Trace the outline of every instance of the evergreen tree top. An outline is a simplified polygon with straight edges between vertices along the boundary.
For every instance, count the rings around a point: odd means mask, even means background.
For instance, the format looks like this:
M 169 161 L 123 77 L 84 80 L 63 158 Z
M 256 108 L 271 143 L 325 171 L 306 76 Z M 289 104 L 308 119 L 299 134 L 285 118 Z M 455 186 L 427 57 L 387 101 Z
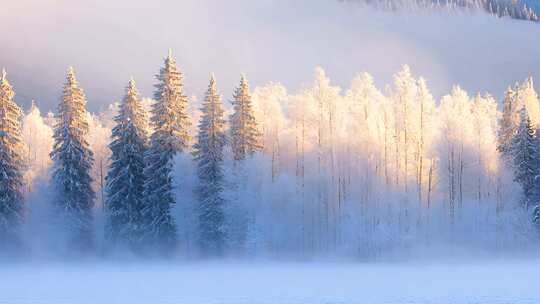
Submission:
M 249 91 L 249 83 L 245 74 L 243 73 L 241 73 L 240 83 L 239 88 L 243 89 L 241 90 L 247 92 Z
M 0 85 L 2 88 L 3 94 L 7 94 L 7 98 L 9 99 L 13 98 L 15 94 L 14 93 L 12 87 L 7 78 L 7 74 L 5 69 L 2 70 L 2 75 L 0 79 Z
M 172 52 L 169 50 L 168 56 L 164 59 L 164 66 L 160 69 L 160 73 L 156 77 L 158 82 L 155 86 L 157 90 L 156 90 L 154 94 L 154 98 L 158 101 L 163 101 L 167 103 L 171 103 L 175 104 L 178 102 L 182 103 L 187 102 L 187 98 L 183 93 L 183 76 L 177 66 L 175 58 L 172 56 Z
M 207 91 L 205 95 L 205 99 L 202 108 L 204 109 L 208 103 L 213 104 L 220 104 L 221 102 L 221 98 L 218 92 L 216 79 L 215 78 L 214 74 L 211 74 Z M 216 105 L 220 108 L 222 106 L 218 105 Z
M 221 98 L 218 92 L 216 79 L 214 74 L 212 73 L 210 77 L 208 88 L 205 94 L 205 98 L 202 105 L 201 110 L 203 113 L 203 117 L 209 114 L 209 111 L 213 113 L 215 111 L 223 112 L 221 108 Z
M 193 154 L 199 163 L 199 173 L 203 179 L 208 173 L 207 169 L 212 171 L 216 162 L 221 162 L 223 157 L 223 148 L 226 143 L 226 137 L 224 129 L 225 121 L 223 117 L 224 112 L 222 108 L 221 98 L 217 91 L 215 78 L 211 76 L 207 91 L 201 109 L 202 115 L 199 121 L 199 128 L 197 136 L 197 142 L 194 146 Z
M 15 95 L 13 88 L 9 82 L 7 78 L 7 74 L 4 68 L 0 79 L 0 102 L 4 106 L 8 108 L 7 112 L 12 112 L 16 116 L 22 115 L 22 111 L 20 107 L 15 103 L 13 99 Z
M 7 74 L 5 69 L 2 69 L 2 78 L 0 78 L 0 85 L 5 86 L 7 86 L 11 88 L 11 84 L 9 82 L 7 78 Z
M 66 84 L 72 86 L 78 86 L 78 82 L 77 82 L 74 69 L 71 65 L 70 67 L 68 67 L 66 79 Z
M 218 92 L 215 77 L 213 74 L 211 74 L 207 91 L 206 90 L 205 97 L 201 110 L 203 114 L 199 124 L 200 128 L 199 133 L 199 138 L 201 132 L 205 130 L 205 128 L 211 126 L 216 127 L 215 122 L 219 123 L 221 125 L 217 127 L 221 129 L 224 120 L 220 118 L 223 113 L 221 106 L 221 99 Z
M 240 101 L 244 102 L 249 99 L 251 98 L 249 91 L 249 83 L 245 74 L 242 73 L 240 78 L 240 82 L 238 87 L 235 90 L 233 95 L 234 99 L 233 104 L 235 100 L 236 102 Z
M 180 80 L 182 79 L 182 75 L 178 70 L 176 60 L 173 55 L 171 49 L 169 49 L 167 57 L 165 59 L 165 65 L 162 71 L 165 72 L 173 73 L 177 74 L 176 73 L 180 76 Z
M 130 121 L 135 124 L 139 132 L 143 132 L 142 137 L 146 137 L 146 129 L 147 127 L 146 114 L 145 114 L 140 101 L 140 95 L 135 83 L 133 77 L 131 77 L 125 89 L 125 93 L 122 104 L 120 107 L 120 111 L 115 119 L 118 122 L 126 122 Z
M 65 139 L 69 139 L 76 138 L 78 143 L 83 145 L 85 150 L 89 150 L 86 136 L 89 134 L 89 127 L 87 119 L 86 102 L 86 98 L 82 88 L 79 87 L 73 67 L 69 67 L 67 71 L 66 80 L 63 89 L 63 93 L 60 102 L 57 107 L 56 120 L 54 128 L 55 132 L 55 137 L 61 142 Z M 92 152 L 88 151 L 88 155 L 92 156 Z
M 155 86 L 154 98 L 157 102 L 152 105 L 152 113 L 151 122 L 155 131 L 152 135 L 152 143 L 162 142 L 172 145 L 172 149 L 177 152 L 181 152 L 187 148 L 190 138 L 188 131 L 191 123 L 188 114 L 188 99 L 183 90 L 183 78 L 182 74 L 176 66 L 176 62 L 170 51 L 164 63 L 164 64 L 156 78 L 158 82 Z
M 125 91 L 126 91 L 126 96 L 129 95 L 134 95 L 139 96 L 139 93 L 136 87 L 136 85 L 135 81 L 133 77 L 131 77 L 129 81 Z
M 75 73 L 74 68 L 70 66 L 67 71 L 66 76 L 66 81 L 64 85 L 63 99 L 63 103 L 73 104 L 73 103 L 77 104 L 74 108 L 82 108 L 83 110 L 86 103 L 86 98 L 83 89 L 79 87 L 79 84 L 76 77 Z
M 78 81 L 77 81 L 74 69 L 73 67 L 69 67 L 67 71 L 66 77 L 66 81 L 64 85 L 62 101 L 59 105 L 59 113 L 67 111 L 71 113 L 74 111 L 82 115 L 86 114 L 85 104 L 86 106 L 86 98 L 83 89 L 79 87 Z

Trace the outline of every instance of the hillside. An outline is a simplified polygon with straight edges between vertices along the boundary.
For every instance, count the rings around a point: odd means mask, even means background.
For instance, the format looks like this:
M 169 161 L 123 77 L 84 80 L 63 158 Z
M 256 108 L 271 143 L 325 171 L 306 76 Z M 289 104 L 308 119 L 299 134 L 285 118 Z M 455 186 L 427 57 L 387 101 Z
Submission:
M 339 0 L 342 2 L 357 2 L 374 7 L 378 9 L 391 10 L 417 10 L 434 9 L 438 10 L 442 9 L 447 10 L 474 10 L 479 9 L 498 17 L 509 17 L 514 19 L 539 22 L 540 3 L 536 0 Z

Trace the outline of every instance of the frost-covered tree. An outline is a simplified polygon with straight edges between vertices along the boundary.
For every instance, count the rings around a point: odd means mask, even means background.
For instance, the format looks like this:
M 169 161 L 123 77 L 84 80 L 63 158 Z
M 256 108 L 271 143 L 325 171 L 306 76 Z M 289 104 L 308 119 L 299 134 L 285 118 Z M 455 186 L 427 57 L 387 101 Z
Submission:
M 519 112 L 523 106 L 526 108 L 529 118 L 531 122 L 531 126 L 535 129 L 539 127 L 540 121 L 540 104 L 539 97 L 534 87 L 534 83 L 532 77 L 529 77 L 517 88 L 516 99 L 515 117 L 516 121 L 516 125 L 519 124 L 520 114 Z
M 56 192 L 55 203 L 59 213 L 59 217 L 65 220 L 68 227 L 68 241 L 71 248 L 85 250 L 92 246 L 92 208 L 94 204 L 95 193 L 92 188 L 92 179 L 90 173 L 93 163 L 93 154 L 89 147 L 88 138 L 89 128 L 87 119 L 86 104 L 85 96 L 76 79 L 74 70 L 70 67 L 67 73 L 66 82 L 63 89 L 63 95 L 57 110 L 54 132 L 54 143 L 51 155 L 54 164 L 53 181 Z
M 414 160 L 417 186 L 419 195 L 418 200 L 419 205 L 424 205 L 424 200 L 425 184 L 429 177 L 429 163 L 425 160 L 429 158 L 430 148 L 433 141 L 434 133 L 436 127 L 436 123 L 434 118 L 435 110 L 435 102 L 427 86 L 426 80 L 422 77 L 417 81 L 416 110 L 416 122 L 413 137 L 416 148 L 414 146 L 415 155 Z
M 314 190 L 317 196 L 316 203 L 319 213 L 318 222 L 314 225 L 320 234 L 318 246 L 323 250 L 326 250 L 337 243 L 337 229 L 339 203 L 338 180 L 339 182 L 336 150 L 339 136 L 338 122 L 342 121 L 339 116 L 338 106 L 341 104 L 340 88 L 332 84 L 330 79 L 326 74 L 322 67 L 315 67 L 314 76 L 312 87 L 307 90 L 307 94 L 312 107 L 313 130 L 314 136 L 316 163 L 312 172 L 317 179 L 318 184 Z
M 261 136 L 253 111 L 251 96 L 249 90 L 249 86 L 247 80 L 244 75 L 242 75 L 239 86 L 235 90 L 232 103 L 234 112 L 230 117 L 231 143 L 234 160 L 241 160 L 250 155 L 260 150 L 261 146 L 260 140 Z
M 508 17 L 519 20 L 535 22 L 539 21 L 537 6 L 526 1 L 520 0 L 339 0 L 343 2 L 357 2 L 372 6 L 378 9 L 387 10 L 406 10 L 410 11 L 423 10 L 434 10 L 455 11 L 470 11 L 483 10 L 488 14 L 499 18 Z
M 187 114 L 188 101 L 183 91 L 183 76 L 176 66 L 176 62 L 170 51 L 157 78 L 156 90 L 154 96 L 155 102 L 152 107 L 151 125 L 154 131 L 151 136 L 149 149 L 145 152 L 145 169 L 144 173 L 146 178 L 144 189 L 143 226 L 144 241 L 148 244 L 156 244 L 165 251 L 171 251 L 175 245 L 177 229 L 171 210 L 176 201 L 174 196 L 173 189 L 172 169 L 175 155 L 184 151 L 187 147 L 190 139 L 188 132 L 190 125 L 189 118 Z
M 413 141 L 413 134 L 414 132 L 413 123 L 417 120 L 413 119 L 415 112 L 415 99 L 417 88 L 417 84 L 411 73 L 409 66 L 404 65 L 400 71 L 394 77 L 395 90 L 394 97 L 396 120 L 395 119 L 396 126 L 396 167 L 398 171 L 396 175 L 396 184 L 400 185 L 400 176 L 402 171 L 404 176 L 402 180 L 405 192 L 408 193 L 408 189 L 409 173 L 411 164 L 412 150 L 411 144 Z
M 94 164 L 90 173 L 94 183 L 92 185 L 94 190 L 98 195 L 95 203 L 97 206 L 102 207 L 105 199 L 105 179 L 109 165 L 109 160 L 111 153 L 111 151 L 108 146 L 110 141 L 113 122 L 113 119 L 109 122 L 105 115 L 108 111 L 101 114 L 100 115 L 88 114 L 88 120 L 89 129 L 88 140 L 91 151 L 92 150 L 94 157 Z
M 477 166 L 475 172 L 477 174 L 476 189 L 476 196 L 479 203 L 489 198 L 494 189 L 490 189 L 490 185 L 494 185 L 499 168 L 499 154 L 497 150 L 497 122 L 498 118 L 497 103 L 495 99 L 489 95 L 477 95 L 474 99 L 472 107 L 472 122 L 473 134 Z
M 287 95 L 286 87 L 278 83 L 271 83 L 265 86 L 257 88 L 253 94 L 253 101 L 254 115 L 261 130 L 262 152 L 271 157 L 271 166 L 270 171 L 271 181 L 275 181 L 280 174 L 281 153 L 280 148 L 282 144 L 283 131 L 286 130 L 285 121 L 282 105 Z
M 32 192 L 34 180 L 42 178 L 43 179 L 47 179 L 48 175 L 48 170 L 51 164 L 50 151 L 51 153 L 53 142 L 53 132 L 51 127 L 47 125 L 38 108 L 34 102 L 32 102 L 31 108 L 22 120 L 22 134 L 26 149 L 24 154 L 25 162 L 27 168 L 25 176 L 25 184 L 26 182 L 28 192 Z
M 538 128 L 538 124 L 540 123 L 540 103 L 538 95 L 534 87 L 534 84 L 532 78 L 527 78 L 522 84 L 516 83 L 513 89 L 510 87 L 506 90 L 503 102 L 503 111 L 502 116 L 499 122 L 498 149 L 506 163 L 511 166 L 512 152 L 512 139 L 517 131 L 521 121 L 521 112 L 522 108 L 526 109 L 529 118 L 531 122 L 531 127 L 534 129 Z
M 202 107 L 202 116 L 199 123 L 199 129 L 197 137 L 197 142 L 194 146 L 194 154 L 198 170 L 199 184 L 195 190 L 198 200 L 198 204 L 197 208 L 199 217 L 200 237 L 200 245 L 203 253 L 219 255 L 223 249 L 224 237 L 224 196 L 223 196 L 224 184 L 223 160 L 224 160 L 223 150 L 226 143 L 224 112 L 222 108 L 221 99 L 218 93 L 214 76 L 211 76 L 210 83 Z
M 521 186 L 523 198 L 523 202 L 526 207 L 529 207 L 531 203 L 534 203 L 535 198 L 538 187 L 536 179 L 539 173 L 539 151 L 535 141 L 535 132 L 531 125 L 531 121 L 525 107 L 523 107 L 520 112 L 520 123 L 511 143 L 512 143 L 511 147 L 514 169 L 514 180 Z
M 259 237 L 257 229 L 255 205 L 257 198 L 253 196 L 251 190 L 248 186 L 249 174 L 249 168 L 248 164 L 255 153 L 262 150 L 262 135 L 259 130 L 258 123 L 256 118 L 247 80 L 242 74 L 239 86 L 234 91 L 232 103 L 233 107 L 233 113 L 229 116 L 230 138 L 230 142 L 234 164 L 233 174 L 231 178 L 231 207 L 228 212 L 234 209 L 234 214 L 226 216 L 230 219 L 234 219 L 229 223 L 227 223 L 228 231 L 228 243 L 239 249 L 250 251 L 256 247 Z
M 116 123 L 112 131 L 112 141 L 109 146 L 111 150 L 111 165 L 106 178 L 107 186 L 107 197 L 105 203 L 107 217 L 106 232 L 107 239 L 113 243 L 134 246 L 140 239 L 140 231 L 142 223 L 142 217 L 144 181 L 144 154 L 147 148 L 147 119 L 146 114 L 142 106 L 140 96 L 132 78 L 125 90 L 125 95 L 118 114 L 114 119 Z
M 7 78 L 5 70 L 3 70 L 0 80 L 0 242 L 3 244 L 16 244 L 19 240 L 19 234 L 24 215 L 23 180 L 23 143 L 21 133 L 21 123 L 22 112 L 20 108 L 13 100 L 15 93 Z
M 447 185 L 447 196 L 450 220 L 454 223 L 456 213 L 461 211 L 465 195 L 466 181 L 467 176 L 465 172 L 470 142 L 472 135 L 472 115 L 470 99 L 466 91 L 457 86 L 452 89 L 451 94 L 443 97 L 440 106 L 440 114 L 439 118 L 441 123 L 440 154 L 441 162 L 444 164 L 442 168 L 441 176 L 445 178 Z
M 89 174 L 96 193 L 102 188 L 102 173 L 109 167 L 109 154 L 113 149 L 112 166 L 107 180 L 109 193 L 105 214 L 108 240 L 122 242 L 141 253 L 172 253 L 171 247 L 178 242 L 188 255 L 199 245 L 203 254 L 266 254 L 305 257 L 335 254 L 373 258 L 383 255 L 414 253 L 416 246 L 451 244 L 503 249 L 530 238 L 530 216 L 540 225 L 540 211 L 536 181 L 525 161 L 514 162 L 514 157 L 524 159 L 523 150 L 532 164 L 539 155 L 526 149 L 512 149 L 512 139 L 531 139 L 532 130 L 539 130 L 532 117 L 540 120 L 538 97 L 531 80 L 512 86 L 506 95 L 502 113 L 498 111 L 496 101 L 488 95 L 469 94 L 457 86 L 437 103 L 431 95 L 428 84 L 405 67 L 397 74 L 392 85 L 382 92 L 368 73 L 357 75 L 347 90 L 337 87 L 320 67 L 316 69 L 312 83 L 292 95 L 281 84 L 271 83 L 252 90 L 252 100 L 245 78 L 236 90 L 231 119 L 231 134 L 236 136 L 236 158 L 225 148 L 223 111 L 213 78 L 200 111 L 186 105 L 187 101 L 182 92 L 181 77 L 170 55 L 159 76 L 155 100 L 139 100 L 132 82 L 128 87 L 124 106 L 115 105 L 100 113 L 82 115 L 80 105 L 82 93 L 67 85 L 61 113 L 55 118 L 49 115 L 43 120 L 35 106 L 23 120 L 23 140 L 30 147 L 22 153 L 32 171 L 47 173 L 48 157 L 40 157 L 48 148 L 52 124 L 57 125 L 54 139 L 70 137 L 55 146 L 55 184 L 61 178 L 70 191 L 65 206 L 80 207 L 80 186 L 88 186 L 88 177 L 80 177 L 81 165 L 89 167 L 85 147 L 92 151 L 95 164 Z M 134 102 L 153 113 L 152 127 L 156 131 L 144 150 L 142 137 L 137 137 L 138 130 L 154 131 L 130 116 L 127 105 Z M 529 187 L 528 209 L 504 207 L 522 200 L 521 189 L 523 179 Z M 530 117 L 530 127 L 517 138 L 522 107 Z M 193 158 L 186 153 L 188 134 L 197 134 Z M 25 221 L 33 228 L 33 219 L 41 218 L 38 204 L 28 204 L 36 208 Z M 71 219 L 71 223 L 84 224 L 73 210 L 56 217 Z M 37 182 L 27 201 L 42 198 Z M 130 205 L 129 198 L 142 191 L 143 200 Z M 514 183 L 514 167 L 525 173 Z M 504 167 L 498 147 L 504 146 L 506 156 Z M 198 128 L 189 125 L 188 118 L 199 121 Z M 176 199 L 190 201 L 173 208 Z M 139 203 L 145 213 L 129 208 Z M 538 149 L 540 140 L 536 135 L 532 147 Z M 114 127 L 111 149 L 107 148 Z M 80 143 L 81 135 L 89 144 Z
M 516 127 L 515 117 L 514 113 L 516 112 L 516 92 L 509 86 L 505 93 L 503 101 L 503 109 L 502 116 L 499 122 L 498 145 L 498 150 L 504 158 L 508 158 L 511 145 L 511 141 L 514 135 Z

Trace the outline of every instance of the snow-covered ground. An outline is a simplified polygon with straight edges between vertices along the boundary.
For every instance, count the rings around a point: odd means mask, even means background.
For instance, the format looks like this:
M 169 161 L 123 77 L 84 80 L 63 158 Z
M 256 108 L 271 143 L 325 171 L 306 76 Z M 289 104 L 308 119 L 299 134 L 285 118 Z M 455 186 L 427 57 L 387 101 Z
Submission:
M 0 265 L 0 303 L 52 303 L 56 304 L 99 303 L 125 303 L 248 304 L 318 304 L 417 303 L 450 304 L 467 303 L 511 304 L 540 303 L 540 261 L 521 261 L 511 262 L 501 260 L 488 262 L 409 264 L 379 263 L 368 264 L 356 263 L 195 263 L 186 264 L 172 263 L 156 265 L 97 263 L 80 265 L 50 264 Z

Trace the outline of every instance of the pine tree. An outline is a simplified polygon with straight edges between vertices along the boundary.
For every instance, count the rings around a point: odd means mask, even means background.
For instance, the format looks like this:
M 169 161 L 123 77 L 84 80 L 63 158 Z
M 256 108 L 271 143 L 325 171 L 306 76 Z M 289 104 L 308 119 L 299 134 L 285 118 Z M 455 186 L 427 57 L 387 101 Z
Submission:
M 224 112 L 222 108 L 221 99 L 217 91 L 215 79 L 212 75 L 202 108 L 202 116 L 199 123 L 199 131 L 197 137 L 197 142 L 194 146 L 194 154 L 198 169 L 199 184 L 195 191 L 197 197 L 199 202 L 198 208 L 200 231 L 200 243 L 203 253 L 219 255 L 223 249 L 224 237 L 223 225 L 224 223 L 224 214 L 223 207 L 224 203 L 223 192 L 223 181 L 224 177 L 223 168 L 223 150 L 226 143 Z
M 15 94 L 7 78 L 5 70 L 3 70 L 0 80 L 0 243 L 5 244 L 17 244 L 24 213 L 23 182 L 23 158 L 21 154 L 23 150 L 23 146 L 21 132 L 21 123 L 22 111 L 18 105 L 13 100 Z
M 516 128 L 515 119 L 515 114 L 516 92 L 510 87 L 507 88 L 503 102 L 503 111 L 502 116 L 499 123 L 500 126 L 498 138 L 498 149 L 502 156 L 507 160 L 511 146 L 511 141 L 513 137 Z
M 110 168 L 106 178 L 107 186 L 107 198 L 105 204 L 107 212 L 106 237 L 110 242 L 135 246 L 140 239 L 141 219 L 141 213 L 143 205 L 144 175 L 144 153 L 147 148 L 147 119 L 146 114 L 142 106 L 140 96 L 132 78 L 125 90 L 125 96 L 119 110 L 119 114 L 114 119 L 116 124 L 112 131 L 112 141 L 109 147 L 112 151 Z
M 537 192 L 536 179 L 539 172 L 538 148 L 535 142 L 535 133 L 532 127 L 526 108 L 522 107 L 520 114 L 520 123 L 512 141 L 511 151 L 513 156 L 514 172 L 514 180 L 522 187 L 524 204 L 527 208 L 535 200 L 536 192 Z
M 157 78 L 158 82 L 154 96 L 156 102 L 153 106 L 152 111 L 151 125 L 154 131 L 150 139 L 150 146 L 145 155 L 145 182 L 143 216 L 143 230 L 145 242 L 158 244 L 165 251 L 169 251 L 174 247 L 176 240 L 176 224 L 170 210 L 175 202 L 173 191 L 172 169 L 174 156 L 182 152 L 187 148 L 189 139 L 188 130 L 190 124 L 187 112 L 187 98 L 183 92 L 183 76 L 177 68 L 175 60 L 170 51 L 168 56 L 165 60 L 165 64 Z
M 235 163 L 232 179 L 233 181 L 231 185 L 233 189 L 232 206 L 237 205 L 238 209 L 234 211 L 234 222 L 228 223 L 228 236 L 230 245 L 236 247 L 241 251 L 254 247 L 257 238 L 256 234 L 255 217 L 251 208 L 252 204 L 246 205 L 239 199 L 247 190 L 247 173 L 244 160 L 262 149 L 261 142 L 262 135 L 258 129 L 248 83 L 244 75 L 242 75 L 239 86 L 235 90 L 232 101 L 233 109 L 233 114 L 229 116 L 230 130 L 230 137 L 232 156 Z
M 233 104 L 234 112 L 230 117 L 231 141 L 233 156 L 234 160 L 240 160 L 245 159 L 246 156 L 251 155 L 262 148 L 260 144 L 260 139 L 261 135 L 257 127 L 257 123 L 253 112 L 251 96 L 250 96 L 248 83 L 244 75 L 242 75 L 239 87 L 235 90 L 232 103 Z
M 53 180 L 56 192 L 55 202 L 61 217 L 66 220 L 69 230 L 69 245 L 75 249 L 85 250 L 92 246 L 92 210 L 94 203 L 95 194 L 91 186 L 92 180 L 90 173 L 93 163 L 93 154 L 89 147 L 87 138 L 89 131 L 87 117 L 85 96 L 76 79 L 74 70 L 70 66 L 68 70 L 62 98 L 59 105 L 54 130 L 54 143 L 51 157 L 54 163 Z

